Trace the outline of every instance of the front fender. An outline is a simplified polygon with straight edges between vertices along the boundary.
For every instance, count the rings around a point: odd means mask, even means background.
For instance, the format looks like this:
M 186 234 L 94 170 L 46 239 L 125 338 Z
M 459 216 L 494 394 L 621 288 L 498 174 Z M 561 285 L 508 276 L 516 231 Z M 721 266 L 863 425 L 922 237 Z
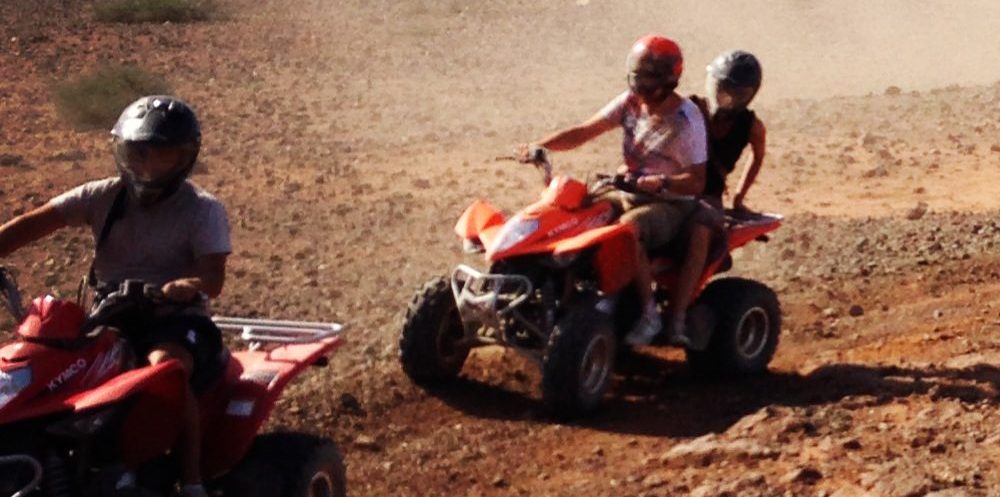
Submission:
M 459 219 L 454 228 L 457 235 L 465 240 L 478 241 L 485 246 L 489 241 L 482 238 L 491 238 L 490 234 L 495 233 L 506 221 L 505 216 L 496 208 L 484 200 L 477 200 L 467 208 Z
M 637 240 L 634 226 L 630 223 L 619 223 L 587 231 L 576 236 L 559 241 L 553 248 L 553 254 L 557 255 L 574 252 L 596 246 L 598 247 L 593 262 L 598 278 L 598 282 L 602 292 L 611 293 L 616 292 L 632 281 L 635 272 L 637 248 Z

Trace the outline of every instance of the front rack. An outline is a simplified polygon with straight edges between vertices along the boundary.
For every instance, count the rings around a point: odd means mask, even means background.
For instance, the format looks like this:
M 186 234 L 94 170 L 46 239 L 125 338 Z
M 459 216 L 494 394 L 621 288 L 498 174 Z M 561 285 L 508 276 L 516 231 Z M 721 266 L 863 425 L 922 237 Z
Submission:
M 241 339 L 250 343 L 253 349 L 263 344 L 295 344 L 314 343 L 329 338 L 340 336 L 345 325 L 337 323 L 329 323 L 239 318 L 232 317 L 215 316 L 211 319 L 222 331 L 239 331 Z

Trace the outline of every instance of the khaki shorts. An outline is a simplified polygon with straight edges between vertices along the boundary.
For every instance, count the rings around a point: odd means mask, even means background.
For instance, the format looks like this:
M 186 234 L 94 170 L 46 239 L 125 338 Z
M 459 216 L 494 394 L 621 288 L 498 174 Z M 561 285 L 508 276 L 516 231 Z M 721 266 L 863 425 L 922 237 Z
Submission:
M 618 191 L 612 191 L 601 195 L 596 199 L 610 202 L 620 216 L 620 222 L 633 223 L 637 228 L 640 241 L 646 251 L 657 249 L 671 242 L 684 232 L 691 222 L 712 226 L 720 222 L 721 215 L 712 206 L 696 199 L 672 200 L 663 200 L 650 195 L 630 194 Z

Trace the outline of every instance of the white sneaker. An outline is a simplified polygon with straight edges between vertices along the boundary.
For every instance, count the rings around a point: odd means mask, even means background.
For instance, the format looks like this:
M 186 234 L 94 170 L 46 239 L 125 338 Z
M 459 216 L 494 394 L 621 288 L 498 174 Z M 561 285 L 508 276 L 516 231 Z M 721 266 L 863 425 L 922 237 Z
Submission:
M 662 329 L 662 324 L 660 316 L 655 303 L 650 303 L 646 307 L 642 315 L 631 331 L 625 336 L 625 341 L 628 345 L 637 346 L 648 345 L 659 334 Z

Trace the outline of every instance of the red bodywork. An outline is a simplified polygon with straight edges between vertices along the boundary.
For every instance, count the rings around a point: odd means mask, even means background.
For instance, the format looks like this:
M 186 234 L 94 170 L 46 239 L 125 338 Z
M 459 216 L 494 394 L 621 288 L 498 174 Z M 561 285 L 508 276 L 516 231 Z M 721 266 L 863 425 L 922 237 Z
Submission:
M 26 368 L 31 370 L 31 383 L 0 410 L 0 426 L 42 416 L 69 417 L 97 411 L 106 406 L 121 405 L 125 410 L 118 438 L 122 462 L 133 467 L 165 453 L 173 446 L 179 431 L 180 408 L 186 379 L 175 361 L 129 370 L 127 345 L 114 329 L 99 329 L 86 338 L 78 335 L 84 311 L 72 303 L 46 297 L 35 300 L 28 316 L 18 329 L 17 339 L 0 347 L 0 372 L 9 373 Z M 224 375 L 199 398 L 204 438 L 203 474 L 214 477 L 232 468 L 246 453 L 258 431 L 269 415 L 279 395 L 290 380 L 321 357 L 342 344 L 340 335 L 311 343 L 283 345 L 267 350 L 233 352 Z
M 610 203 L 602 201 L 587 203 L 587 186 L 580 181 L 564 176 L 556 176 L 542 193 L 542 198 L 509 219 L 487 202 L 479 200 L 466 209 L 454 229 L 461 238 L 481 244 L 485 250 L 486 259 L 491 263 L 513 257 L 532 254 L 566 255 L 592 248 L 596 249 L 594 263 L 602 292 L 613 293 L 628 284 L 633 273 L 636 238 L 631 225 L 616 223 Z M 728 250 L 723 251 L 723 256 L 709 262 L 698 287 L 699 291 L 718 270 L 728 252 L 781 227 L 781 217 L 771 217 L 767 221 L 731 225 L 726 228 Z M 653 261 L 653 266 L 669 268 L 654 277 L 662 285 L 670 285 L 676 277 L 675 265 L 665 261 Z M 525 236 L 517 236 L 519 227 L 538 225 Z

